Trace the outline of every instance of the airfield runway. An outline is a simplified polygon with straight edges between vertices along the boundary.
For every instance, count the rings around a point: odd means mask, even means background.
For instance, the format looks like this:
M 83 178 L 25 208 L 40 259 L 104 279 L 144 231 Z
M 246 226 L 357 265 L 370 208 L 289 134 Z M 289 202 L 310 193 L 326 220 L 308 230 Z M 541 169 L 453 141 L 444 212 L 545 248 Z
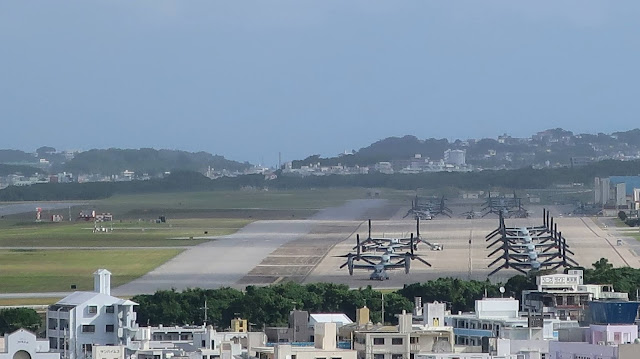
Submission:
M 128 295 L 154 292 L 161 289 L 171 289 L 182 290 L 188 288 L 242 287 L 252 284 L 269 284 L 291 277 L 301 279 L 318 263 L 322 256 L 315 261 L 302 259 L 304 253 L 320 253 L 328 251 L 333 244 L 346 238 L 341 233 L 351 233 L 368 214 L 383 215 L 388 201 L 377 199 L 349 201 L 343 206 L 323 210 L 308 220 L 273 220 L 253 222 L 234 234 L 228 236 L 212 238 L 213 240 L 194 247 L 185 251 L 168 262 L 139 278 L 113 290 L 114 295 Z M 328 228 L 339 228 L 337 237 L 331 236 L 327 233 L 318 235 Z M 311 239 L 307 235 L 313 232 Z
M 486 267 L 494 259 L 486 257 L 491 252 L 484 237 L 498 226 L 497 216 L 478 219 L 442 218 L 422 222 L 421 235 L 426 240 L 443 246 L 443 251 L 433 251 L 422 243 L 416 253 L 432 264 L 431 268 L 414 260 L 409 275 L 402 270 L 391 271 L 388 281 L 371 281 L 367 270 L 356 270 L 351 277 L 346 268 L 338 268 L 346 259 L 335 257 L 349 252 L 355 244 L 355 237 L 358 232 L 363 239 L 367 236 L 366 218 L 374 215 L 373 237 L 404 237 L 415 231 L 415 221 L 401 218 L 406 211 L 381 200 L 351 201 L 345 206 L 325 210 L 308 220 L 279 220 L 254 222 L 235 234 L 217 239 L 190 249 L 148 274 L 114 290 L 115 295 L 151 293 L 158 289 L 215 288 L 226 286 L 242 288 L 248 285 L 265 285 L 287 281 L 294 281 L 299 283 L 328 282 L 345 284 L 355 288 L 370 285 L 377 288 L 398 288 L 404 285 L 444 277 L 485 280 L 493 268 Z M 567 217 L 555 219 L 574 254 L 573 258 L 586 268 L 603 256 L 616 266 L 640 267 L 640 261 L 630 246 L 616 244 L 617 237 L 598 226 L 592 218 Z M 507 226 L 533 226 L 542 224 L 541 211 L 539 207 L 529 219 L 506 219 Z M 489 279 L 495 282 L 503 282 L 518 272 L 511 269 L 498 272 Z

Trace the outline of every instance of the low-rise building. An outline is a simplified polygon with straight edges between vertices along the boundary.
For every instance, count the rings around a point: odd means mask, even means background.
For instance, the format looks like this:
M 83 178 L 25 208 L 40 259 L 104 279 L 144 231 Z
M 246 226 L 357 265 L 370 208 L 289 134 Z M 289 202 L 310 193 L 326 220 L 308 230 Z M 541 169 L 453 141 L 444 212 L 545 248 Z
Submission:
M 336 323 L 316 323 L 314 330 L 314 346 L 293 346 L 290 344 L 276 344 L 272 347 L 256 348 L 256 357 L 260 359 L 318 359 L 322 358 L 341 359 L 357 359 L 357 352 L 354 350 L 337 348 L 337 334 Z
M 60 359 L 60 353 L 50 352 L 49 343 L 46 339 L 37 339 L 35 334 L 25 329 L 20 329 L 10 333 L 6 333 L 3 339 L 3 344 L 0 348 L 0 359 Z
M 413 314 L 404 312 L 398 315 L 398 326 L 392 326 L 367 326 L 353 332 L 353 347 L 358 353 L 358 357 L 362 359 L 415 359 L 419 353 L 449 353 L 453 352 L 454 333 L 453 328 L 444 325 L 444 303 L 436 303 L 430 309 L 426 305 L 423 310 L 423 324 L 413 324 Z
M 583 272 L 580 270 L 569 270 L 568 274 L 559 274 L 545 275 L 537 277 L 537 290 L 525 290 L 522 294 L 522 312 L 540 313 L 546 316 L 558 317 L 562 319 L 571 319 L 582 320 L 584 316 L 584 311 L 588 303 L 593 300 L 616 300 L 628 301 L 628 293 L 623 293 L 615 292 L 611 285 L 603 284 L 583 284 Z
M 91 358 L 94 345 L 120 345 L 129 346 L 138 329 L 134 307 L 137 303 L 127 300 L 114 297 L 110 295 L 110 279 L 111 273 L 105 269 L 99 269 L 94 274 L 94 292 L 76 291 L 49 307 L 46 315 L 47 325 L 46 333 L 51 350 L 62 354 L 63 359 L 86 359 Z

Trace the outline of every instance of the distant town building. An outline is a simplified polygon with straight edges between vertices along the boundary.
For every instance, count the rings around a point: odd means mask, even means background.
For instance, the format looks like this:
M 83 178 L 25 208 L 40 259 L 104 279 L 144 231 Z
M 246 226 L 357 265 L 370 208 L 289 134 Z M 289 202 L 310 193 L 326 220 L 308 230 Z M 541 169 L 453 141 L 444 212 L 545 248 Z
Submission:
M 462 150 L 457 150 L 447 149 L 444 153 L 444 163 L 447 164 L 457 166 L 464 166 L 466 163 L 465 157 L 466 153 L 466 151 Z

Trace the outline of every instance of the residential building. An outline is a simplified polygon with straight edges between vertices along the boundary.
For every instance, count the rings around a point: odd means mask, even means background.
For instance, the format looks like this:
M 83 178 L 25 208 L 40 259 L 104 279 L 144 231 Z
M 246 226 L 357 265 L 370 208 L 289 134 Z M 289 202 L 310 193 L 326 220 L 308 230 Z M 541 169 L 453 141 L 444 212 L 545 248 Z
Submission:
M 555 317 L 545 318 L 538 316 L 519 315 L 519 301 L 512 298 L 486 298 L 475 302 L 475 312 L 469 313 L 461 313 L 445 316 L 445 324 L 454 327 L 455 345 L 472 346 L 479 347 L 483 345 L 483 338 L 498 338 L 520 340 L 550 340 L 557 338 L 559 329 L 565 327 L 578 327 L 578 322 L 574 320 L 561 320 Z
M 256 348 L 256 357 L 260 359 L 319 359 L 323 358 L 340 359 L 357 359 L 357 352 L 354 350 L 337 348 L 337 336 L 336 323 L 317 323 L 314 328 L 314 346 L 293 346 L 290 344 L 277 344 L 273 347 L 268 347 Z
M 444 163 L 447 164 L 457 166 L 463 166 L 467 163 L 466 162 L 465 158 L 466 152 L 465 150 L 457 150 L 447 149 L 444 153 Z
M 255 352 L 254 347 L 264 347 L 267 343 L 265 334 L 261 332 L 248 332 L 245 328 L 241 331 L 221 332 L 217 331 L 210 326 L 169 327 L 160 326 L 156 327 L 140 327 L 134 340 L 128 349 L 134 350 L 139 359 L 169 358 L 177 356 L 189 356 L 198 359 L 216 359 L 225 358 L 230 359 L 234 356 L 241 355 L 254 356 Z M 239 322 L 244 322 L 246 327 L 246 320 L 240 319 L 233 319 Z M 242 323 L 234 323 L 239 325 Z
M 453 328 L 444 325 L 444 303 L 434 303 L 432 307 L 424 306 L 423 311 L 423 324 L 413 325 L 413 314 L 404 312 L 398 315 L 398 326 L 368 325 L 353 332 L 353 347 L 358 353 L 358 357 L 362 359 L 414 359 L 419 353 L 452 353 L 454 338 Z M 361 318 L 357 323 L 368 322 L 367 318 Z
M 2 346 L 0 346 L 0 359 L 60 359 L 60 353 L 50 352 L 49 341 L 40 339 L 37 339 L 35 334 L 25 329 L 20 329 L 10 333 L 6 333 L 4 336 L 4 342 Z
M 617 300 L 628 301 L 628 293 L 623 293 L 615 292 L 611 285 L 603 284 L 593 284 L 587 285 L 583 283 L 583 272 L 580 270 L 569 270 L 567 274 L 557 274 L 538 276 L 536 280 L 538 286 L 537 290 L 525 290 L 522 294 L 522 312 L 528 312 L 542 314 L 548 317 L 557 317 L 561 319 L 565 319 L 569 318 L 579 320 L 583 319 L 584 311 L 588 303 L 593 300 Z
M 94 292 L 76 291 L 49 307 L 46 315 L 47 321 L 47 328 L 46 332 L 51 350 L 62 354 L 62 359 L 80 359 L 91 358 L 93 345 L 130 345 L 138 329 L 134 307 L 138 303 L 110 296 L 110 279 L 111 273 L 105 269 L 99 269 L 94 274 Z

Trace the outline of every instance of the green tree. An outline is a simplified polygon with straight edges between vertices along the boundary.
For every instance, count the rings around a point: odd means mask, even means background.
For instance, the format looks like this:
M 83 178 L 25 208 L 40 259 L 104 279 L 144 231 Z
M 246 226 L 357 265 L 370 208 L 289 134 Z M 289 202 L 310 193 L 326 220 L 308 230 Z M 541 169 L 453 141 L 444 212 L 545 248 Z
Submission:
M 27 308 L 15 308 L 9 309 L 0 310 L 0 336 L 6 333 L 10 333 L 21 328 L 29 330 L 33 332 L 37 332 L 41 325 L 41 319 L 35 310 Z

